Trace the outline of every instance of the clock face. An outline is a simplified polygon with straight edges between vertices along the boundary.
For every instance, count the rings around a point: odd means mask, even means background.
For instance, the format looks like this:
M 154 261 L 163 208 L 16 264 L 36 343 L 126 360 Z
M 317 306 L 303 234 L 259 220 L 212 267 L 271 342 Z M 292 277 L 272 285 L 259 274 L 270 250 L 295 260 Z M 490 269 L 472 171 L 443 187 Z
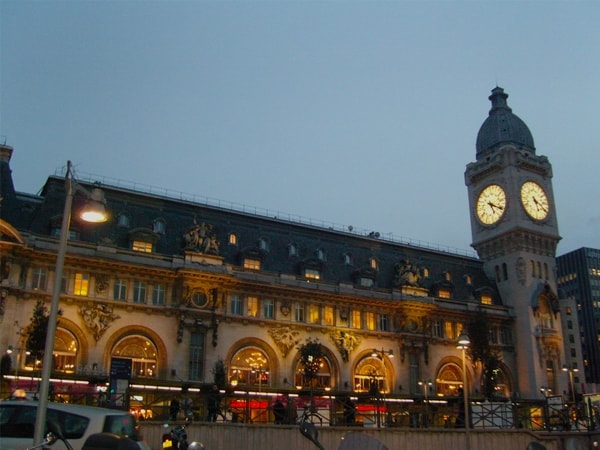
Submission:
M 538 184 L 529 180 L 523 184 L 521 188 L 521 201 L 524 208 L 528 215 L 534 219 L 539 220 L 545 219 L 547 217 L 549 210 L 549 201 L 542 187 Z
M 488 225 L 496 223 L 503 216 L 506 206 L 506 195 L 502 187 L 496 184 L 491 184 L 484 188 L 478 196 L 476 204 L 476 210 L 477 216 L 482 223 Z

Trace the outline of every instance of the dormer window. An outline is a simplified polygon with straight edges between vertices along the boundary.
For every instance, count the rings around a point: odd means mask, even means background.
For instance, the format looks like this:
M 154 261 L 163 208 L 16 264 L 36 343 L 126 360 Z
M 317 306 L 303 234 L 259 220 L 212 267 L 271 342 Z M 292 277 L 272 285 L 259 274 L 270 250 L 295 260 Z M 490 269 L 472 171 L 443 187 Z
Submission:
M 351 254 L 349 253 L 345 253 L 344 256 L 344 264 L 348 265 L 352 265 L 353 263 L 353 259 Z
M 258 242 L 258 246 L 261 251 L 268 252 L 269 250 L 269 245 L 268 241 L 264 238 L 260 238 Z
M 447 281 L 451 281 L 452 279 L 451 273 L 449 271 L 445 271 L 443 275 L 445 280 Z
M 291 242 L 288 246 L 288 256 L 290 257 L 294 257 L 298 256 L 298 248 L 296 244 L 292 243 Z
M 378 270 L 378 262 L 376 258 L 372 257 L 369 261 L 369 265 L 372 269 L 377 270 Z
M 450 299 L 451 297 L 451 292 L 449 289 L 441 288 L 438 291 L 438 297 L 444 299 Z
M 481 304 L 486 305 L 492 305 L 493 301 L 492 296 L 490 295 L 482 294 L 481 297 Z
M 430 272 L 429 268 L 425 267 L 422 270 L 422 275 L 424 278 L 428 278 L 430 276 Z
M 317 249 L 316 254 L 317 259 L 318 259 L 321 261 L 325 261 L 326 259 L 326 255 L 323 249 Z
M 256 270 L 260 270 L 261 268 L 261 261 L 258 259 L 249 258 L 245 258 L 243 262 L 243 266 L 245 269 Z
M 117 222 L 117 226 L 127 228 L 129 228 L 130 224 L 130 220 L 129 216 L 123 213 L 122 213 L 118 215 Z
M 153 223 L 153 231 L 156 233 L 160 234 L 164 234 L 165 233 L 166 225 L 165 221 L 162 219 L 156 219 Z
M 320 271 L 315 269 L 305 269 L 304 276 L 308 279 L 312 279 L 319 280 L 321 277 Z
M 153 248 L 153 244 L 148 242 L 138 241 L 134 240 L 132 243 L 132 250 L 135 251 L 148 253 L 152 253 Z
M 464 278 L 465 279 L 465 283 L 470 286 L 471 284 L 472 286 L 473 282 L 472 276 L 467 274 Z
M 235 233 L 231 233 L 230 232 L 228 241 L 229 245 L 237 245 L 238 243 L 238 237 Z

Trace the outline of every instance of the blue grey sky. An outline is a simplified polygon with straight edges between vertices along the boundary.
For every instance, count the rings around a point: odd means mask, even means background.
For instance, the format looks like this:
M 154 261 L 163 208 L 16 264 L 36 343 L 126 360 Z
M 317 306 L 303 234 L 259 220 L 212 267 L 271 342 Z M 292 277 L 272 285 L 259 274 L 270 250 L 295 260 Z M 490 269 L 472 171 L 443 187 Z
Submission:
M 505 89 L 512 110 L 527 123 L 534 137 L 537 153 L 548 156 L 554 168 L 554 189 L 561 237 L 559 255 L 583 246 L 600 248 L 599 157 L 600 1 L 305 1 L 1 1 L 0 136 L 15 149 L 11 165 L 17 191 L 37 193 L 47 178 L 71 159 L 78 173 L 101 176 L 269 210 L 272 215 L 288 214 L 448 248 L 470 251 L 471 237 L 467 193 L 463 178 L 466 164 L 475 160 L 475 138 L 490 109 L 489 93 L 497 84 Z

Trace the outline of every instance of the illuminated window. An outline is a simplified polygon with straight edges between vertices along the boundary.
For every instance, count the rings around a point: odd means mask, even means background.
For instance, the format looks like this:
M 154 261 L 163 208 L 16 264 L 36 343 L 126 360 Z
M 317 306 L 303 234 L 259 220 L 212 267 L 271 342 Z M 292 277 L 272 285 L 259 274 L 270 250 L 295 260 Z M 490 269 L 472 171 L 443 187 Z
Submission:
M 492 297 L 489 295 L 481 295 L 481 303 L 485 305 L 492 305 Z
M 132 363 L 132 378 L 156 378 L 158 374 L 157 361 L 157 349 L 153 342 L 142 336 L 128 336 L 118 342 L 113 351 L 111 356 L 122 358 L 131 359 Z
M 445 337 L 448 339 L 452 339 L 456 338 L 456 332 L 455 323 L 450 321 L 445 321 L 444 326 Z
M 316 280 L 320 279 L 320 271 L 313 269 L 305 269 L 305 271 L 304 276 L 309 279 L 316 279 Z
M 190 337 L 189 360 L 189 380 L 202 380 L 204 376 L 204 355 L 205 337 L 205 333 L 201 332 L 193 332 L 192 330 Z
M 367 330 L 371 330 L 373 331 L 377 329 L 377 324 L 376 317 L 375 313 L 371 312 L 365 312 L 365 325 Z
M 442 338 L 443 336 L 443 321 L 438 319 L 434 319 L 432 322 L 432 335 L 435 337 Z
M 117 278 L 116 280 L 115 278 L 114 289 L 114 294 L 113 296 L 115 300 L 126 300 L 127 292 L 127 282 L 126 280 Z
M 246 269 L 256 270 L 260 270 L 261 266 L 261 262 L 257 259 L 245 258 L 244 261 L 243 267 Z
M 152 299 L 152 304 L 155 305 L 164 305 L 165 303 L 166 289 L 165 285 L 156 284 L 153 286 Z
M 452 279 L 451 273 L 449 271 L 445 271 L 447 272 L 444 272 L 444 279 L 447 281 L 451 281 Z
M 378 261 L 374 258 L 370 258 L 369 263 L 370 267 L 373 269 L 377 270 L 378 268 Z
M 361 315 L 361 311 L 357 310 L 352 310 L 351 313 L 350 322 L 350 326 L 353 328 L 362 328 Z
M 295 305 L 295 312 L 294 310 L 295 317 L 295 321 L 298 322 L 305 322 L 305 306 L 304 304 L 300 302 L 296 302 Z
M 238 241 L 238 238 L 236 234 L 234 233 L 230 233 L 229 235 L 229 239 L 228 241 L 230 245 L 237 245 Z
M 89 274 L 80 273 L 76 273 L 75 278 L 73 294 L 79 296 L 87 296 L 89 287 Z
M 146 283 L 141 281 L 134 281 L 133 292 L 133 299 L 134 303 L 136 303 L 141 304 L 146 302 Z
M 326 325 L 334 325 L 334 308 L 331 306 L 325 306 L 323 309 L 323 324 Z
M 422 271 L 423 275 L 424 278 L 428 278 L 430 273 L 429 268 L 425 267 Z
M 47 269 L 43 268 L 34 268 L 33 271 L 32 288 L 35 290 L 42 290 L 42 291 L 46 290 L 47 282 Z
M 253 317 L 257 317 L 258 313 L 258 297 L 254 296 L 248 296 L 246 300 L 247 305 L 247 316 Z
M 465 281 L 467 285 L 472 285 L 472 279 L 471 275 L 465 275 Z
M 153 249 L 153 247 L 152 243 L 140 241 L 133 241 L 132 246 L 132 250 L 140 252 L 151 253 Z
M 320 309 L 319 305 L 310 304 L 308 310 L 308 322 L 311 323 L 315 323 L 315 324 L 320 322 Z
M 78 348 L 78 344 L 74 335 L 67 331 L 59 327 L 56 331 L 53 354 L 53 370 L 65 373 L 75 373 Z
M 441 298 L 446 299 L 450 299 L 451 297 L 451 291 L 447 289 L 439 289 L 438 293 L 438 297 Z

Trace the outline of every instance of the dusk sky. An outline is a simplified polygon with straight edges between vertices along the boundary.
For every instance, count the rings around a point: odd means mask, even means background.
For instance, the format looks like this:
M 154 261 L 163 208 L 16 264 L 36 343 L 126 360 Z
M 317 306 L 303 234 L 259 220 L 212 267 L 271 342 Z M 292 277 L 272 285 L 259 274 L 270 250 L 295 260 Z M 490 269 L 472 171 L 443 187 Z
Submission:
M 508 104 L 533 133 L 537 155 L 547 155 L 554 169 L 553 188 L 557 204 L 561 254 L 583 246 L 600 248 L 600 1 L 35 1 L 1 1 L 0 141 L 15 148 L 11 164 L 16 190 L 36 194 L 49 177 L 71 160 L 78 174 L 166 191 L 209 198 L 282 216 L 291 215 L 415 242 L 469 253 L 471 237 L 467 191 L 464 181 L 465 165 L 475 160 L 476 134 L 490 111 L 489 92 L 498 84 L 509 94 Z

